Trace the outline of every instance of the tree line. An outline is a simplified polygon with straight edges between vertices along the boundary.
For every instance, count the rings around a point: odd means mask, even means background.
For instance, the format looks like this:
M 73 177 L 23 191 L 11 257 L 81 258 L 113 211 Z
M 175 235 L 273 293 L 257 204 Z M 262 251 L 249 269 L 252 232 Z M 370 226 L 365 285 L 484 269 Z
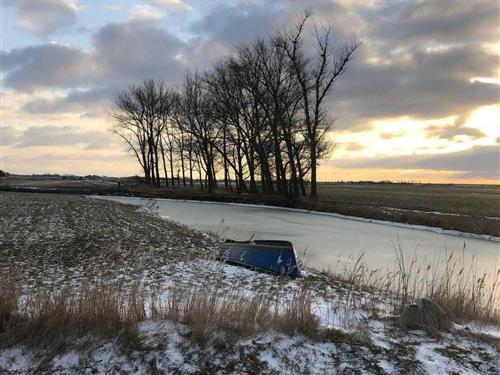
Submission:
M 238 192 L 277 194 L 291 198 L 307 194 L 306 187 L 309 183 L 311 197 L 317 196 L 317 168 L 319 160 L 326 158 L 331 150 L 331 141 L 326 137 L 333 121 L 328 114 L 326 99 L 361 43 L 353 42 L 339 46 L 332 43 L 332 27 L 312 27 L 311 35 L 305 35 L 311 12 L 304 12 L 292 30 L 238 45 L 233 54 L 217 62 L 212 69 L 203 73 L 187 73 L 180 87 L 170 87 L 160 81 L 148 80 L 139 85 L 134 85 L 114 97 L 111 115 L 115 121 L 113 131 L 125 141 L 143 169 L 146 183 L 156 187 L 180 184 L 192 186 L 196 183 L 211 193 L 217 186 L 217 180 L 223 181 L 225 187 Z

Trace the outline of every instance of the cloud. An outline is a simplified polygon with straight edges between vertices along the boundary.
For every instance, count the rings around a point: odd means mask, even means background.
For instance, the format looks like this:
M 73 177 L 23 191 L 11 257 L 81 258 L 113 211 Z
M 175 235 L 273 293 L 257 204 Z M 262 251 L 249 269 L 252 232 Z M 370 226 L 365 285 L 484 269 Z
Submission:
M 358 59 L 354 60 L 344 76 L 339 80 L 330 101 L 339 118 L 338 127 L 349 128 L 349 120 L 355 123 L 367 119 L 406 116 L 417 118 L 434 118 L 468 113 L 477 107 L 497 103 L 499 86 L 495 84 L 471 81 L 473 77 L 480 75 L 492 75 L 497 66 L 498 56 L 489 53 L 479 46 L 468 46 L 436 51 L 428 51 L 417 49 L 390 58 L 371 61 L 369 51 L 362 51 Z M 367 127 L 369 122 L 364 121 Z
M 496 184 L 500 182 L 500 172 L 498 171 L 492 171 L 474 170 L 476 171 L 471 171 L 456 173 L 451 175 L 450 177 L 453 178 L 457 178 L 465 180 L 470 179 L 479 179 L 496 180 Z
M 11 126 L 0 126 L 0 145 L 3 146 L 9 146 L 15 144 L 18 140 L 19 135 L 15 128 Z
M 486 136 L 484 132 L 477 128 L 465 127 L 466 117 L 464 116 L 459 116 L 453 124 L 449 125 L 441 126 L 437 125 L 433 125 L 426 128 L 426 133 L 428 137 L 436 138 L 441 139 L 447 139 L 452 141 L 457 138 L 463 136 L 467 137 L 471 139 L 478 139 L 482 138 Z
M 156 20 L 161 19 L 164 15 L 164 13 L 158 9 L 147 4 L 142 4 L 140 5 L 135 5 L 132 9 L 132 17 L 139 20 Z
M 3 81 L 5 85 L 23 92 L 31 92 L 36 88 L 56 87 L 65 88 L 69 88 L 89 85 L 95 82 L 99 74 L 93 56 L 89 53 L 77 48 L 53 43 L 55 44 L 44 44 L 22 48 L 14 49 L 7 53 L 2 52 L 3 65 L 2 66 L 3 70 L 6 74 Z
M 428 4 L 423 8 L 414 4 L 395 5 L 391 7 L 353 7 L 342 3 L 322 3 L 314 6 L 316 20 L 343 19 L 344 34 L 367 28 L 374 33 L 366 40 L 360 53 L 339 81 L 329 101 L 339 129 L 368 127 L 372 119 L 403 116 L 430 118 L 464 114 L 479 106 L 492 104 L 498 102 L 498 85 L 471 80 L 475 77 L 489 77 L 497 74 L 498 55 L 477 43 L 468 44 L 465 38 L 462 44 L 433 48 L 423 45 L 408 49 L 404 38 L 395 39 L 385 33 L 384 22 L 369 17 L 385 15 L 383 19 L 403 16 L 409 12 L 414 23 L 428 24 L 427 18 L 434 18 Z M 93 37 L 93 51 L 89 52 L 68 46 L 50 44 L 28 47 L 3 53 L 7 74 L 4 82 L 15 89 L 29 92 L 38 87 L 82 88 L 94 86 L 120 87 L 149 78 L 163 79 L 173 84 L 179 83 L 186 69 L 208 69 L 215 60 L 230 53 L 233 45 L 243 40 L 269 34 L 292 23 L 299 6 L 284 2 L 269 4 L 247 2 L 236 5 L 225 3 L 214 6 L 203 16 L 192 24 L 190 30 L 197 35 L 186 42 L 164 29 L 152 19 L 134 19 L 126 22 L 108 24 L 98 30 Z M 426 36 L 438 43 L 449 31 Z M 158 9 L 143 3 L 137 9 L 150 11 Z M 32 103 L 24 107 L 33 113 L 37 106 Z M 469 12 L 484 13 L 482 5 L 476 10 L 472 7 Z M 75 96 L 66 100 L 76 105 Z M 55 103 L 44 104 L 54 104 L 56 109 L 63 107 Z M 340 33 L 335 29 L 334 37 Z
M 8 172 L 25 174 L 38 173 L 54 173 L 65 174 L 69 173 L 79 175 L 95 174 L 115 176 L 126 176 L 141 173 L 140 168 L 126 153 L 108 151 L 104 152 L 100 150 L 80 150 L 76 152 L 73 150 L 63 150 L 59 148 L 47 152 L 27 153 L 24 149 L 11 150 L 3 155 L 3 162 Z
M 85 109 L 88 113 L 97 113 L 96 108 L 89 110 L 89 106 L 101 106 L 116 93 L 131 84 L 150 78 L 165 80 L 171 84 L 181 83 L 186 69 L 207 68 L 217 59 L 228 54 L 230 50 L 225 44 L 203 38 L 194 38 L 188 44 L 166 30 L 157 21 L 150 19 L 133 19 L 125 22 L 110 23 L 98 29 L 92 36 L 92 47 L 89 51 L 66 45 L 51 43 L 24 47 L 1 52 L 4 86 L 21 92 L 32 93 L 36 90 L 48 88 L 69 90 L 66 97 L 51 100 L 34 97 L 22 106 L 22 110 L 29 113 L 75 112 Z
M 204 37 L 213 40 L 221 41 L 229 45 L 233 45 L 242 41 L 251 40 L 258 36 L 266 36 L 275 32 L 294 18 L 294 11 L 287 3 L 279 2 L 266 3 L 254 2 L 239 2 L 235 3 L 223 2 L 212 8 L 212 10 L 191 26 L 191 31 Z
M 354 32 L 365 40 L 363 47 L 335 88 L 329 102 L 332 117 L 337 119 L 336 128 L 341 131 L 373 127 L 373 120 L 404 116 L 420 119 L 431 119 L 466 115 L 477 107 L 497 103 L 499 86 L 491 83 L 473 81 L 473 77 L 492 77 L 498 75 L 498 53 L 486 47 L 484 43 L 494 41 L 497 30 L 491 20 L 499 6 L 493 2 L 472 4 L 461 3 L 453 7 L 445 6 L 438 2 L 376 3 L 319 2 L 312 5 L 315 20 L 323 22 L 334 21 L 334 40 L 343 40 Z M 89 50 L 58 44 L 41 44 L 2 52 L 5 86 L 24 92 L 33 92 L 38 88 L 64 89 L 65 97 L 49 100 L 32 97 L 20 110 L 29 113 L 79 112 L 81 116 L 98 116 L 113 94 L 131 84 L 150 78 L 162 79 L 173 85 L 179 83 L 187 69 L 207 69 L 217 59 L 231 53 L 233 46 L 243 40 L 250 40 L 259 35 L 267 35 L 291 25 L 295 19 L 295 13 L 303 8 L 303 4 L 284 1 L 271 2 L 211 3 L 191 17 L 183 27 L 190 37 L 171 32 L 155 19 L 157 11 L 168 13 L 171 9 L 188 9 L 186 3 L 178 1 L 150 1 L 135 8 L 137 18 L 128 21 L 108 23 L 93 32 Z M 464 128 L 463 124 L 428 127 L 428 137 L 452 140 L 460 136 L 477 139 L 483 136 L 480 129 Z M 386 132 L 381 137 L 388 138 L 399 135 Z M 355 151 L 356 146 L 346 146 L 346 151 Z
M 349 142 L 347 143 L 343 143 L 337 144 L 344 150 L 353 152 L 362 150 L 365 148 L 363 144 L 353 142 Z
M 69 112 L 87 112 L 91 108 L 93 109 L 92 113 L 100 112 L 108 101 L 109 102 L 114 94 L 119 91 L 118 88 L 110 86 L 108 87 L 91 89 L 87 90 L 72 90 L 65 97 L 50 100 L 43 98 L 41 99 L 37 98 L 29 101 L 22 105 L 21 110 L 24 112 L 32 114 Z
M 484 46 L 485 41 L 496 41 L 497 31 L 494 26 L 499 4 L 459 4 L 455 7 L 449 7 L 439 2 L 355 4 L 336 1 L 312 4 L 313 20 L 323 24 L 334 23 L 333 40 L 340 44 L 354 34 L 365 42 L 360 52 L 352 62 L 328 99 L 333 117 L 337 119 L 336 127 L 342 130 L 369 128 L 371 120 L 403 116 L 425 119 L 465 114 L 480 106 L 498 103 L 498 85 L 472 81 L 474 77 L 493 77 L 498 75 L 498 54 Z M 228 47 L 258 35 L 265 36 L 290 26 L 294 23 L 296 13 L 304 9 L 303 4 L 290 2 L 276 2 L 270 3 L 246 2 L 235 5 L 226 3 L 215 6 L 191 26 L 191 31 L 203 36 L 210 43 L 222 43 Z M 413 33 L 407 32 L 406 19 Z
M 109 132 L 101 131 L 85 131 L 77 127 L 71 126 L 33 126 L 26 129 L 16 137 L 15 142 L 11 143 L 16 147 L 64 146 L 84 145 L 86 149 L 107 149 L 115 140 Z
M 181 53 L 185 45 L 179 38 L 159 27 L 154 22 L 139 20 L 133 20 L 128 22 L 109 24 L 103 27 L 95 34 L 93 42 L 96 53 L 96 61 L 103 69 L 107 80 L 120 79 L 131 81 L 143 80 L 147 78 L 164 79 L 172 81 L 179 79 L 183 72 L 184 68 L 181 61 L 176 60 L 176 56 Z
M 407 42 L 420 44 L 437 43 L 441 44 L 450 43 L 464 43 L 464 41 L 476 41 L 483 42 L 487 40 L 498 41 L 498 29 L 492 25 L 498 25 L 498 15 L 500 11 L 500 3 L 493 1 L 459 2 L 455 3 L 451 7 L 449 3 L 437 1 L 421 1 L 413 2 L 386 3 L 386 6 L 377 9 L 371 16 L 379 20 L 376 27 L 371 28 L 378 38 L 397 43 Z M 404 19 L 404 26 L 400 21 Z
M 389 139 L 398 138 L 404 135 L 406 133 L 403 131 L 399 131 L 397 132 L 384 132 L 379 135 L 381 139 Z
M 445 154 L 413 155 L 383 158 L 356 159 L 348 160 L 346 159 L 327 162 L 327 164 L 333 165 L 340 168 L 374 168 L 395 169 L 428 170 L 457 171 L 457 176 L 466 175 L 494 179 L 500 178 L 500 151 L 497 145 L 492 146 L 477 146 L 463 151 L 453 152 Z
M 14 49 L 8 52 L 2 51 L 2 67 L 5 74 L 3 81 L 5 85 L 23 92 L 31 92 L 39 88 L 97 88 L 94 86 L 122 86 L 149 78 L 162 79 L 172 82 L 180 81 L 188 66 L 186 61 L 178 59 L 179 55 L 186 52 L 186 44 L 174 35 L 169 33 L 150 20 L 132 20 L 127 22 L 109 24 L 99 29 L 93 37 L 94 50 L 90 52 L 74 47 L 53 43 Z
M 34 1 L 27 0 L 20 1 L 17 10 L 17 25 L 24 30 L 37 34 L 47 35 L 73 24 L 76 20 L 77 7 L 73 0 Z
M 468 34 L 471 24 L 483 25 L 482 17 L 499 6 L 483 3 L 467 6 L 462 3 L 454 7 L 444 7 L 439 3 L 394 3 L 384 6 L 360 5 L 338 2 L 316 4 L 312 7 L 317 21 L 335 20 L 334 38 L 363 30 L 365 42 L 360 54 L 351 64 L 337 86 L 330 100 L 340 128 L 347 128 L 368 123 L 368 119 L 406 115 L 426 118 L 465 113 L 478 106 L 496 103 L 498 99 L 498 85 L 470 80 L 475 77 L 490 77 L 498 74 L 498 54 L 486 49 Z M 116 80 L 132 82 L 148 78 L 156 78 L 178 83 L 186 69 L 208 68 L 214 60 L 231 52 L 232 46 L 242 40 L 252 39 L 257 35 L 267 35 L 292 24 L 302 5 L 288 2 L 261 3 L 257 2 L 244 2 L 236 4 L 218 3 L 191 24 L 189 31 L 195 35 L 187 43 L 163 28 L 154 20 L 158 4 L 173 8 L 184 2 L 160 1 L 136 6 L 135 11 L 150 18 L 108 24 L 98 30 L 93 37 L 93 53 L 62 45 L 40 45 L 2 53 L 8 65 L 12 65 L 15 55 L 25 58 L 13 70 L 8 72 L 5 81 L 8 85 L 20 90 L 29 91 L 37 87 L 53 87 L 74 88 L 84 84 L 107 85 Z M 423 43 L 409 48 L 405 27 L 394 21 L 406 18 L 415 33 L 421 35 Z M 447 45 L 451 35 L 460 34 L 460 44 Z M 442 15 L 446 19 L 442 26 L 436 21 Z M 431 25 L 433 33 L 426 31 Z
M 167 8 L 172 11 L 183 11 L 190 10 L 193 8 L 184 2 L 186 1 L 180 0 L 150 0 L 153 4 L 161 5 Z

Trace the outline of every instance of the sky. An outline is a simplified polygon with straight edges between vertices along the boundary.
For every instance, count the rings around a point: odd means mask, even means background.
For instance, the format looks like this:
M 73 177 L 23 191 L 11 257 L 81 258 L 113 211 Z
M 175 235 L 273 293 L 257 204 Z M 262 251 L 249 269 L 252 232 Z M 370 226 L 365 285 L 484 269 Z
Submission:
M 133 84 L 150 78 L 161 79 L 174 86 L 179 84 L 188 69 L 202 71 L 211 68 L 217 60 L 232 53 L 236 44 L 292 27 L 297 14 L 307 6 L 312 10 L 314 22 L 319 25 L 332 24 L 334 42 L 339 45 L 354 38 L 363 41 L 363 45 L 328 99 L 328 109 L 335 122 L 329 136 L 335 144 L 330 159 L 321 161 L 318 178 L 323 181 L 354 180 L 380 180 L 457 183 L 500 183 L 500 2 L 496 1 L 314 1 L 230 1 L 146 0 L 142 1 L 44 0 L 17 1 L 1 0 L 0 56 L 1 66 L 0 169 L 13 173 L 54 173 L 126 176 L 141 173 L 138 165 L 126 147 L 109 130 L 113 124 L 108 113 L 113 95 Z

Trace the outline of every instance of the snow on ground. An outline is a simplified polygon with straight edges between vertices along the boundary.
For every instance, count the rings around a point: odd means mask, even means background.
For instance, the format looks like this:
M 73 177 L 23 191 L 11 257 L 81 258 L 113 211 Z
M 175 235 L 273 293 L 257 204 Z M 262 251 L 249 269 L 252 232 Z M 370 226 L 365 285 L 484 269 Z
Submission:
M 482 334 L 490 336 L 495 338 L 500 339 L 500 327 L 498 326 L 483 324 L 476 322 L 469 322 L 466 324 L 455 324 L 454 327 L 456 330 L 469 331 L 476 334 Z
M 499 365 L 498 352 L 486 347 L 482 348 L 475 347 L 474 344 L 467 341 L 463 342 L 458 345 L 452 341 L 448 342 L 445 338 L 444 341 L 448 343 L 444 345 L 434 342 L 424 342 L 419 345 L 417 349 L 416 356 L 417 360 L 422 364 L 426 372 L 430 374 L 445 375 L 452 373 L 462 374 L 483 373 L 499 373 Z M 486 359 L 491 357 L 491 361 Z
M 31 366 L 35 365 L 35 367 L 37 362 L 32 351 L 28 349 L 20 347 L 6 349 L 0 352 L 0 370 L 5 371 L 12 373 L 24 373 L 28 371 Z
M 146 374 L 154 372 L 165 373 L 193 374 L 202 372 L 228 374 L 260 373 L 265 374 L 318 374 L 355 373 L 359 370 L 366 374 L 398 374 L 402 373 L 423 374 L 500 374 L 500 355 L 495 344 L 484 342 L 472 336 L 467 337 L 447 332 L 437 339 L 429 338 L 423 331 L 403 332 L 386 317 L 372 318 L 367 310 L 343 307 L 340 301 L 332 300 L 339 289 L 333 287 L 314 297 L 313 309 L 320 319 L 322 327 L 333 329 L 330 336 L 317 340 L 298 335 L 290 336 L 273 331 L 229 342 L 222 336 L 215 336 L 206 343 L 191 342 L 189 327 L 182 324 L 165 321 L 146 320 L 138 325 L 142 348 L 124 351 L 117 342 L 101 342 L 87 350 L 79 351 L 69 348 L 45 363 L 42 368 L 55 374 L 86 373 L 119 373 Z M 180 282 L 195 285 L 202 280 L 212 282 L 216 277 L 222 293 L 226 290 L 241 289 L 250 295 L 257 291 L 251 287 L 258 284 L 262 288 L 277 286 L 273 276 L 209 260 L 176 261 L 168 271 L 164 269 L 164 278 L 160 281 L 153 277 L 154 285 L 165 287 L 165 296 L 169 287 Z M 22 374 L 35 371 L 46 358 L 46 353 L 29 351 L 23 348 L 12 348 L 0 352 L 0 370 L 10 374 Z M 304 280 L 289 280 L 278 286 L 285 295 L 292 294 Z M 149 275 L 145 275 L 143 281 L 148 284 Z M 310 272 L 307 277 L 314 277 L 314 273 Z M 482 333 L 480 326 L 474 329 Z M 204 278 L 198 277 L 204 271 Z
M 52 362 L 53 364 L 53 368 L 54 370 L 61 369 L 68 369 L 75 368 L 78 364 L 80 361 L 80 355 L 73 351 L 69 351 L 71 352 L 65 353 L 54 358 Z
M 193 343 L 188 337 L 189 329 L 183 325 L 166 322 L 146 321 L 139 325 L 143 349 L 124 352 L 116 342 L 101 343 L 86 351 L 76 352 L 70 351 L 59 354 L 43 365 L 43 353 L 32 354 L 19 347 L 0 352 L 0 370 L 8 374 L 23 374 L 40 370 L 56 374 L 85 373 L 121 373 L 126 374 L 173 373 L 183 374 L 208 373 L 233 374 L 253 373 L 272 374 L 326 374 L 347 373 L 384 374 L 499 374 L 498 353 L 492 348 L 470 341 L 455 340 L 450 336 L 434 341 L 422 333 L 410 334 L 381 347 L 369 341 L 359 343 L 343 337 L 320 341 L 300 336 L 287 336 L 273 331 L 228 343 L 216 338 L 204 344 Z
M 139 324 L 140 346 L 125 349 L 117 340 L 99 341 L 83 348 L 69 347 L 54 353 L 17 347 L 0 350 L 0 373 L 13 374 L 36 373 L 130 373 L 134 374 L 163 373 L 185 374 L 204 373 L 236 374 L 249 373 L 276 374 L 325 374 L 346 373 L 391 374 L 409 373 L 416 374 L 500 374 L 499 328 L 469 324 L 465 327 L 456 325 L 438 338 L 431 338 L 422 331 L 406 332 L 400 330 L 391 313 L 390 303 L 382 296 L 365 292 L 312 271 L 306 271 L 303 278 L 295 280 L 284 279 L 215 261 L 212 256 L 216 243 L 212 237 L 152 216 L 146 212 L 109 202 L 70 197 L 35 196 L 32 203 L 26 199 L 15 207 L 25 204 L 25 209 L 5 222 L 12 236 L 0 238 L 0 264 L 16 264 L 22 272 L 20 278 L 28 288 L 50 280 L 55 285 L 78 286 L 89 274 L 96 277 L 106 276 L 106 280 L 128 283 L 138 280 L 162 299 L 168 299 L 171 288 L 187 288 L 208 285 L 215 285 L 221 294 L 231 292 L 250 297 L 256 293 L 268 293 L 279 296 L 280 306 L 285 306 L 299 289 L 308 288 L 312 302 L 312 308 L 325 332 L 324 337 L 310 338 L 300 335 L 288 335 L 272 331 L 230 340 L 221 333 L 209 338 L 207 342 L 192 341 L 189 326 L 168 321 L 147 320 Z M 15 256 L 1 257 L 10 247 L 16 249 Z M 5 203 L 0 201 L 0 211 L 13 212 Z M 488 334 L 490 338 L 486 341 L 478 334 Z M 44 214 L 44 220 L 37 217 L 37 212 Z

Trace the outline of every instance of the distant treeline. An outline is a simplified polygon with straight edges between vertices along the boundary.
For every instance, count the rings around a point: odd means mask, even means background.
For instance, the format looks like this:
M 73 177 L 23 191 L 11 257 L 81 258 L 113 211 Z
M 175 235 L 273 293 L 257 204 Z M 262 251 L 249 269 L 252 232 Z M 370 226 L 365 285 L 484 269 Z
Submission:
M 293 30 L 239 45 L 232 56 L 222 59 L 209 71 L 202 73 L 187 73 L 180 88 L 172 88 L 159 81 L 151 80 L 130 87 L 115 97 L 111 114 L 115 121 L 114 132 L 127 143 L 143 170 L 146 183 L 158 187 L 163 183 L 191 185 L 198 179 L 202 188 L 211 191 L 217 186 L 217 176 L 223 179 L 226 187 L 241 192 L 279 194 L 288 197 L 306 195 L 306 182 L 310 181 L 310 195 L 315 198 L 317 191 L 317 161 L 328 156 L 332 143 L 325 137 L 332 124 L 324 101 L 332 91 L 336 80 L 341 76 L 360 44 L 355 42 L 335 47 L 331 41 L 331 27 L 312 27 L 312 34 L 305 35 L 310 13 L 306 12 L 299 17 Z

